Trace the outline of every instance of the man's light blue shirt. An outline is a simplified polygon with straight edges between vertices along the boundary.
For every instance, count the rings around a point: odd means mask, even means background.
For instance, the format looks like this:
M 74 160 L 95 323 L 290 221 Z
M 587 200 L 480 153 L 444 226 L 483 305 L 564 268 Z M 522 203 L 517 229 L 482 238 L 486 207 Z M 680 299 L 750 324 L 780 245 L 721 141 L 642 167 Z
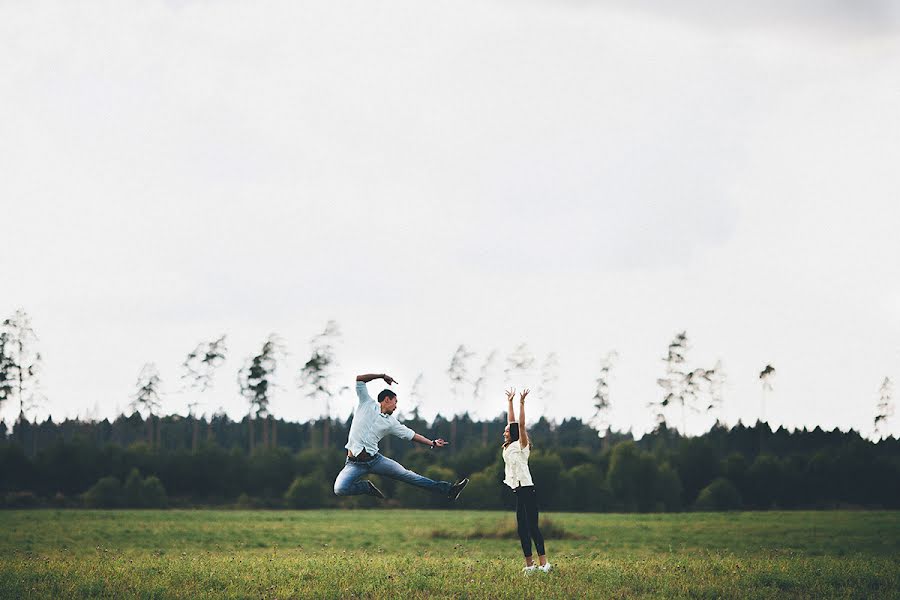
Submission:
M 381 413 L 380 404 L 369 395 L 365 382 L 357 381 L 356 390 L 359 401 L 355 409 L 350 429 L 348 443 L 344 446 L 356 457 L 363 449 L 372 456 L 378 452 L 378 442 L 387 435 L 394 435 L 402 439 L 410 440 L 414 437 L 415 432 L 401 423 L 392 415 Z

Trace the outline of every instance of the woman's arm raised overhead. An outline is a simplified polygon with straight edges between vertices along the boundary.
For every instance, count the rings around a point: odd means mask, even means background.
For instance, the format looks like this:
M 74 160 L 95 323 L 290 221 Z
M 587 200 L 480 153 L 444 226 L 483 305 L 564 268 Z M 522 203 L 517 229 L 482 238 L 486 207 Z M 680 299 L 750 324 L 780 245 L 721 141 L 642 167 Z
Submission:
M 525 399 L 530 390 L 526 388 L 520 395 L 519 418 L 519 428 L 520 434 L 519 441 L 522 448 L 526 448 L 529 444 L 525 421 Z

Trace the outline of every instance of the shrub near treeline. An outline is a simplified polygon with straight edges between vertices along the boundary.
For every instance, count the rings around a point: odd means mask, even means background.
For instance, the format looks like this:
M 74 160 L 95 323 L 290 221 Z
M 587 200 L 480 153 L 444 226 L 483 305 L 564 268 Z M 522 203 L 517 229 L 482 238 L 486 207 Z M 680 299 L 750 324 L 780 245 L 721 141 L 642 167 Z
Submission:
M 158 477 L 154 476 L 143 478 L 135 467 L 130 473 L 123 486 L 115 476 L 107 476 L 102 478 L 83 494 L 84 505 L 91 508 L 165 508 L 167 504 L 167 498 L 164 487 Z
M 626 439 L 601 450 L 599 442 L 577 446 L 561 445 L 558 429 L 532 434 L 535 447 L 530 464 L 544 511 L 641 511 L 718 510 L 855 506 L 900 508 L 900 446 L 893 438 L 874 444 L 851 432 L 771 432 L 764 428 L 716 428 L 702 437 L 684 438 L 663 429 L 635 441 Z M 18 444 L 0 444 L 0 498 L 6 507 L 51 506 L 144 507 L 240 504 L 251 507 L 285 507 L 303 509 L 326 507 L 365 507 L 386 505 L 368 497 L 336 498 L 332 491 L 334 478 L 345 462 L 342 448 L 261 448 L 249 454 L 239 447 L 223 448 L 216 444 L 204 444 L 197 450 L 153 450 L 144 444 L 99 446 L 81 436 L 68 441 L 58 441 L 29 458 Z M 417 448 L 392 440 L 391 456 L 401 456 L 406 467 L 434 478 L 452 480 L 466 475 L 472 480 L 457 506 L 472 509 L 509 509 L 515 500 L 502 483 L 503 471 L 499 444 L 481 445 L 475 436 L 453 451 L 445 452 Z M 446 508 L 445 500 L 387 479 L 375 478 L 376 483 L 388 495 L 387 507 Z

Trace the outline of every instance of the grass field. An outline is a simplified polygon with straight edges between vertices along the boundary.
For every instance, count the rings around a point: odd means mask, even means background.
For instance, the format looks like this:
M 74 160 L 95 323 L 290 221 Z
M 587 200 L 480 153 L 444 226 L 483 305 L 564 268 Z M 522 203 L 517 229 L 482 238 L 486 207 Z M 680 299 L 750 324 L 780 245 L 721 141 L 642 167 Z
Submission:
M 832 512 L 636 514 L 556 514 L 542 515 L 553 572 L 524 578 L 512 514 L 493 512 L 381 510 L 287 512 L 243 511 L 0 511 L 0 592 L 3 598 L 135 597 L 150 598 L 291 598 L 295 597 L 364 598 L 656 598 L 693 597 L 900 598 L 900 512 Z

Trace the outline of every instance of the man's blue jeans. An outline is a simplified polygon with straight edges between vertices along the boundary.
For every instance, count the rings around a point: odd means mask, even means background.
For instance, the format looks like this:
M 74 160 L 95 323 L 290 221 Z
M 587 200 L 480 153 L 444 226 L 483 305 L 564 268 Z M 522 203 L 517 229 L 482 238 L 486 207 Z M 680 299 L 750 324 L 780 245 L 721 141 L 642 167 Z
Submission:
M 345 466 L 336 478 L 334 485 L 334 493 L 339 496 L 345 496 L 369 494 L 371 489 L 366 480 L 360 480 L 364 475 L 375 474 L 390 478 L 441 494 L 448 494 L 451 486 L 449 482 L 432 480 L 407 469 L 395 461 L 384 456 L 379 453 L 367 462 L 359 462 L 345 461 Z

